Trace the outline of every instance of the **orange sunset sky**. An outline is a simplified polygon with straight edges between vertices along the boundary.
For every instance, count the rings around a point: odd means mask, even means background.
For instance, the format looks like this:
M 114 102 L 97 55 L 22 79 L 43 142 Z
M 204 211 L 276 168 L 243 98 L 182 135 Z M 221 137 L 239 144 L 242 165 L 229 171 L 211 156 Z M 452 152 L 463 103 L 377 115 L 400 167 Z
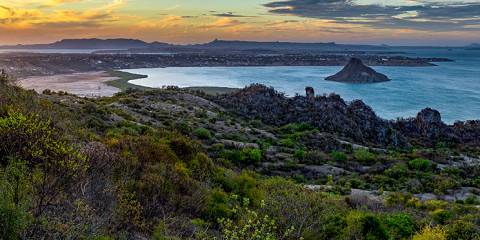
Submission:
M 184 44 L 206 42 L 216 38 L 225 39 L 271 41 L 326 42 L 407 45 L 465 45 L 480 41 L 480 0 L 463 1 L 453 0 L 393 0 L 387 1 L 367 0 L 135 0 L 0 0 L 0 45 L 14 44 L 45 43 L 67 38 L 115 38 L 119 37 Z

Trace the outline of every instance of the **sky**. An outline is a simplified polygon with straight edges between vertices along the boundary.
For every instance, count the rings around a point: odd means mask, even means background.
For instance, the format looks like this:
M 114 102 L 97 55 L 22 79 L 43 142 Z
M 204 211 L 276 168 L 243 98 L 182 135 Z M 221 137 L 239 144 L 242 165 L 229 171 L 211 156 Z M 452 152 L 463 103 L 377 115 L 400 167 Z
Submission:
M 147 41 L 156 41 L 181 44 L 202 43 L 215 39 L 236 40 L 356 43 L 371 44 L 459 46 L 480 42 L 480 0 L 314 0 L 0 0 L 0 45 L 15 44 L 47 43 L 68 38 L 135 38 Z

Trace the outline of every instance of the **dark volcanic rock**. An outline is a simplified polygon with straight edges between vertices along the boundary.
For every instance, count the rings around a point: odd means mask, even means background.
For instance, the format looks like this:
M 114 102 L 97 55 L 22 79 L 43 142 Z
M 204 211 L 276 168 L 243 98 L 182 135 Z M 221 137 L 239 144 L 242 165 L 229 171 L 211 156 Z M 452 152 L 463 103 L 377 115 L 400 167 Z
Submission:
M 357 58 L 351 58 L 348 64 L 338 73 L 332 76 L 326 78 L 326 80 L 331 81 L 343 82 L 348 83 L 372 83 L 389 81 L 390 80 L 387 76 L 377 72 L 371 68 L 363 64 L 361 60 Z
M 308 123 L 323 132 L 332 133 L 351 140 L 358 143 L 373 144 L 382 146 L 395 144 L 402 145 L 406 142 L 399 136 L 395 134 L 394 127 L 390 122 L 377 117 L 372 109 L 359 100 L 347 104 L 339 95 L 333 94 L 326 96 L 307 97 L 301 96 L 289 98 L 271 88 L 261 85 L 255 84 L 240 91 L 227 95 L 219 96 L 215 97 L 214 101 L 223 106 L 245 117 L 253 119 L 259 119 L 268 124 L 279 126 L 291 123 L 300 122 Z
M 313 88 L 311 87 L 306 87 L 306 95 L 308 99 L 314 99 L 315 97 L 315 92 Z
M 246 118 L 253 119 L 259 119 L 268 124 L 279 126 L 291 123 L 308 123 L 324 133 L 329 133 L 342 138 L 350 140 L 355 143 L 365 144 L 371 146 L 406 147 L 412 145 L 434 146 L 441 141 L 469 145 L 478 145 L 480 141 L 480 121 L 457 122 L 452 127 L 443 123 L 439 112 L 429 108 L 422 110 L 415 118 L 403 119 L 396 121 L 389 121 L 378 117 L 372 109 L 360 100 L 345 102 L 339 95 L 333 94 L 326 96 L 312 96 L 312 89 L 307 89 L 310 97 L 298 96 L 289 98 L 271 88 L 258 84 L 254 84 L 242 90 L 228 94 L 211 97 L 213 101 L 226 108 Z

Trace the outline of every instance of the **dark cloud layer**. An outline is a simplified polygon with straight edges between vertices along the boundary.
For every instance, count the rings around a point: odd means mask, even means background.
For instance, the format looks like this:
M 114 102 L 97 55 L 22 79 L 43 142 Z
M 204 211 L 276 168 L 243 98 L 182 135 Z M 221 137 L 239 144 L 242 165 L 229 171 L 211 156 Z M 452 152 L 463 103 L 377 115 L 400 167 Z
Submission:
M 265 5 L 271 13 L 295 15 L 302 17 L 315 18 L 331 20 L 342 23 L 353 23 L 364 24 L 379 28 L 400 28 L 421 29 L 437 31 L 468 30 L 468 26 L 476 25 L 480 25 L 480 2 L 449 3 L 441 2 L 419 2 L 419 4 L 414 6 L 394 6 L 374 4 L 364 5 L 357 4 L 352 0 L 289 0 L 285 1 L 275 1 Z
M 253 16 L 241 15 L 233 13 L 234 12 L 227 12 L 225 13 L 218 13 L 212 14 L 212 16 L 221 17 L 227 17 L 238 18 L 251 17 L 255 17 Z

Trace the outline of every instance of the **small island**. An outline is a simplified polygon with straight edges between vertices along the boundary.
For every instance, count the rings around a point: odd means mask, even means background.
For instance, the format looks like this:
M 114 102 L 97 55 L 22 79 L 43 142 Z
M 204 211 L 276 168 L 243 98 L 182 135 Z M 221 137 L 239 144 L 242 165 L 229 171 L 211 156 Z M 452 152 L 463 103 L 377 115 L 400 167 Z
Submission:
M 391 80 L 385 75 L 377 72 L 373 69 L 367 66 L 358 58 L 351 58 L 348 64 L 338 73 L 332 76 L 326 78 L 325 80 L 330 81 L 342 82 L 347 83 L 373 83 L 389 81 Z

